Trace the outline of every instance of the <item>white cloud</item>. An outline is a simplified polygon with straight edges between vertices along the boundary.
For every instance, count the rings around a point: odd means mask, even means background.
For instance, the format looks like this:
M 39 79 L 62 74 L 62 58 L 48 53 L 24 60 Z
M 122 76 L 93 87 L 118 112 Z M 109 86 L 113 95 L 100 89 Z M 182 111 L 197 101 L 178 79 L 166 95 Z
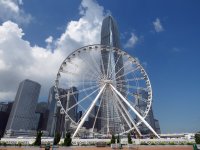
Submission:
M 133 33 L 131 33 L 131 36 L 126 43 L 124 47 L 127 48 L 133 48 L 136 44 L 138 41 L 138 37 Z
M 53 42 L 53 38 L 54 37 L 50 36 L 44 41 L 47 43 L 52 43 Z
M 156 32 L 160 32 L 164 31 L 164 29 L 161 23 L 159 18 L 155 18 L 157 19 L 153 22 L 154 28 Z
M 52 36 L 49 36 L 45 41 L 47 44 L 46 48 L 50 50 L 53 48 L 53 43 L 54 45 L 53 38 Z
M 30 14 L 25 13 L 23 9 L 19 7 L 21 6 L 19 5 L 23 5 L 23 1 L 21 0 L 0 0 L 0 20 L 4 21 L 9 20 L 11 20 L 20 24 L 25 24 L 29 23 L 32 18 Z
M 62 50 L 66 55 L 68 51 L 67 52 L 66 47 L 69 51 L 70 49 L 73 50 L 77 48 L 81 47 L 85 45 L 93 44 L 101 42 L 100 41 L 100 36 L 101 24 L 104 17 L 104 14 L 103 7 L 99 6 L 95 1 L 91 0 L 83 0 L 80 7 L 80 14 L 83 16 L 77 21 L 73 21 L 69 22 L 67 26 L 65 31 L 57 41 L 56 43 L 58 47 L 58 49 Z
M 102 19 L 104 18 L 104 12 L 103 7 L 99 6 L 95 1 L 91 0 L 83 0 L 81 4 L 80 12 L 81 16 L 79 20 L 75 21 L 71 21 L 67 24 L 65 32 L 59 38 L 54 40 L 52 36 L 50 36 L 46 39 L 47 47 L 31 46 L 30 42 L 23 39 L 24 31 L 16 24 L 11 21 L 7 21 L 0 25 L 0 90 L 0 100 L 13 100 L 15 95 L 17 91 L 18 86 L 21 81 L 27 78 L 39 82 L 42 86 L 41 93 L 41 97 L 47 97 L 49 88 L 53 85 L 59 66 L 67 55 L 73 51 L 77 48 L 87 45 L 96 43 L 100 43 L 100 31 Z M 48 44 L 54 44 L 55 48 L 53 52 L 48 49 Z

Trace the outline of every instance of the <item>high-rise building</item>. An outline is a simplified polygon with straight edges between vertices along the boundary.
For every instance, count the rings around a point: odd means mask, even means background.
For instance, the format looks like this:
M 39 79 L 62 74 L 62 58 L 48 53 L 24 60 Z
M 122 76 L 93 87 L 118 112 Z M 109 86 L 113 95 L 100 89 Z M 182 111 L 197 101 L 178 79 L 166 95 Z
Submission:
M 101 111 L 101 116 L 108 116 L 104 118 L 115 118 L 117 119 L 107 119 L 101 120 L 101 133 L 105 134 L 106 133 L 112 133 L 110 132 L 119 133 L 122 126 L 119 124 L 123 124 L 124 121 L 123 118 L 119 119 L 115 116 L 120 116 L 115 112 L 117 112 L 115 107 L 111 105 L 112 101 L 105 101 L 111 99 L 112 99 L 112 94 L 109 89 L 104 92 Z M 124 76 L 123 61 L 122 56 L 121 56 L 116 53 L 112 53 L 108 51 L 102 49 L 101 53 L 103 62 L 102 63 L 101 69 L 106 75 L 109 74 L 110 69 L 112 73 L 109 77 L 113 79 L 115 79 L 116 83 L 119 83 L 124 80 Z M 103 21 L 101 31 L 101 44 L 103 45 L 110 46 L 118 48 L 120 48 L 120 44 L 119 33 L 116 21 L 114 20 L 112 16 L 107 16 Z M 159 133 L 160 133 L 160 129 L 158 120 L 154 119 L 152 107 L 147 117 L 146 118 L 147 122 L 151 125 L 153 129 Z M 125 96 L 126 91 L 126 87 L 122 84 L 118 84 L 117 89 L 121 94 Z M 138 101 L 138 107 L 142 110 L 146 109 L 146 105 L 143 101 Z M 150 131 L 146 126 L 142 124 L 140 128 L 143 132 L 150 132 Z M 109 124 L 110 128 L 111 129 L 109 129 L 104 125 Z M 143 91 L 142 95 L 146 97 L 146 95 Z M 123 102 L 121 103 L 126 107 L 127 107 Z M 127 126 L 124 126 L 124 127 L 126 131 Z M 137 116 L 136 119 L 138 119 Z
M 138 107 L 141 111 L 145 111 L 147 105 L 146 102 L 143 101 L 143 99 L 147 99 L 148 97 L 148 93 L 144 90 L 139 90 L 137 94 L 135 94 L 136 103 L 137 109 Z M 159 121 L 154 118 L 153 110 L 152 107 L 151 107 L 147 116 L 145 119 L 154 130 L 159 134 L 160 134 L 160 130 Z M 149 134 L 152 132 L 143 124 L 142 123 L 139 127 L 140 130 L 142 134 Z M 139 120 L 138 116 L 137 118 L 136 116 L 136 120 Z M 139 113 L 141 113 L 140 110 Z
M 71 107 L 75 105 L 77 103 L 78 99 L 78 94 L 77 89 L 76 87 L 72 87 L 69 89 L 67 89 L 63 91 L 59 91 L 61 92 L 60 95 L 66 95 L 66 97 L 60 99 L 63 107 L 64 107 L 65 110 L 69 109 L 67 108 L 71 108 L 68 112 L 69 117 L 73 120 L 76 121 L 77 119 L 77 109 L 78 107 L 76 106 L 72 108 Z M 68 131 L 73 132 L 74 129 L 70 127 L 72 122 L 69 118 L 65 118 L 68 117 L 64 114 L 60 114 L 60 108 L 58 108 L 57 112 L 57 116 L 56 131 L 59 132 L 64 138 L 65 133 Z
M 36 111 L 35 111 L 39 116 L 39 121 L 37 129 L 38 130 L 42 131 L 46 130 L 47 124 L 48 115 L 47 102 L 39 102 L 36 107 Z
M 57 109 L 55 95 L 54 87 L 51 87 L 49 91 L 48 102 L 48 117 L 47 126 L 46 130 L 49 132 L 49 136 L 54 136 L 54 134 L 56 126 L 56 117 Z
M 102 95 L 102 106 L 100 112 L 101 112 L 101 116 L 106 116 L 104 117 L 106 118 L 101 120 L 101 133 L 105 134 L 114 133 L 119 133 L 120 131 L 120 122 L 124 119 L 119 119 L 119 114 L 117 114 L 118 112 L 112 103 L 113 102 L 109 99 L 113 99 L 113 94 L 110 89 L 106 89 L 104 93 L 104 95 Z M 101 67 L 102 72 L 110 78 L 115 79 L 117 84 L 118 80 L 123 80 L 124 78 L 123 74 L 124 74 L 123 64 L 123 60 L 121 56 L 116 53 L 112 53 L 108 51 L 102 49 L 101 53 L 103 62 L 103 64 Z M 101 33 L 101 44 L 103 45 L 110 46 L 118 48 L 120 48 L 119 32 L 118 29 L 116 21 L 114 20 L 112 16 L 108 16 L 103 20 L 102 24 Z M 125 95 L 125 91 L 126 91 L 125 87 L 120 87 L 120 83 L 117 88 L 122 94 L 123 95 Z M 109 123 L 109 127 L 108 127 L 104 125 L 108 125 Z
M 39 121 L 37 116 L 35 112 L 36 107 L 40 91 L 41 85 L 38 83 L 27 79 L 23 81 L 22 81 L 19 86 L 15 99 L 9 118 L 7 123 L 5 136 L 16 136 L 20 134 L 20 131 L 24 132 L 22 133 L 25 134 L 29 132 L 28 131 L 37 129 L 38 121 Z
M 65 114 L 61 114 L 60 111 L 61 107 L 57 107 L 56 103 L 54 87 L 53 86 L 50 90 L 49 94 L 48 105 L 48 109 L 49 113 L 48 117 L 47 130 L 49 132 L 49 136 L 54 136 L 55 133 L 60 133 L 63 138 L 64 136 L 64 135 L 66 131 L 71 130 L 70 126 L 71 122 L 68 118 L 66 121 L 65 115 L 66 116 Z M 62 104 L 62 105 L 65 109 L 65 110 L 71 107 L 77 103 L 78 99 L 77 89 L 76 87 L 72 87 L 69 89 L 61 89 L 61 88 L 57 91 L 59 91 L 59 95 L 65 95 L 60 100 Z M 68 114 L 72 120 L 73 119 L 75 122 L 77 119 L 77 107 L 78 106 L 74 107 L 70 110 L 69 110 Z M 74 93 L 76 94 L 73 94 Z
M 12 106 L 13 102 L 7 102 L 9 103 L 1 102 L 0 103 L 0 139 L 4 134 L 5 130 L 9 116 Z
M 94 119 L 96 118 L 93 116 L 96 116 L 98 111 L 99 106 L 96 105 L 96 107 L 95 105 L 91 112 L 89 116 L 87 121 L 84 122 L 83 127 L 87 128 L 85 129 L 89 129 L 93 128 L 93 124 L 94 125 L 94 129 L 99 130 L 100 130 L 101 126 L 100 127 L 101 124 L 99 123 L 101 123 L 99 118 Z M 101 115 L 97 116 L 100 117 L 100 116 Z

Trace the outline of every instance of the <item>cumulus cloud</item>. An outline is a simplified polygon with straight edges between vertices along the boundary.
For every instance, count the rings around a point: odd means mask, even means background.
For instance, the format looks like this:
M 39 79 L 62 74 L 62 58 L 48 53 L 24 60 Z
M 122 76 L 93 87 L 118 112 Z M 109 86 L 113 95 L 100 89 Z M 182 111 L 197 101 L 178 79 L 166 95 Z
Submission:
M 79 20 L 75 20 L 71 21 L 66 25 L 66 30 L 58 39 L 54 39 L 51 35 L 44 41 L 47 43 L 47 47 L 32 46 L 29 41 L 23 39 L 24 32 L 17 24 L 11 21 L 7 21 L 0 25 L 0 101 L 13 100 L 17 90 L 19 83 L 26 78 L 39 82 L 42 86 L 40 98 L 47 97 L 49 88 L 53 85 L 58 69 L 63 60 L 67 57 L 67 55 L 76 49 L 83 46 L 100 42 L 100 31 L 102 19 L 104 18 L 104 11 L 103 7 L 99 6 L 95 1 L 91 0 L 83 0 L 80 7 L 80 12 L 81 16 Z M 54 51 L 49 50 L 51 44 L 54 44 Z M 0 0 L 1 3 L 5 1 Z M 18 9 L 16 6 L 16 12 Z
M 138 37 L 133 33 L 131 33 L 131 36 L 128 40 L 124 46 L 126 48 L 133 48 L 136 44 L 138 41 Z
M 25 24 L 29 23 L 32 18 L 30 14 L 25 13 L 25 12 L 21 7 L 22 4 L 23 6 L 23 1 L 21 0 L 0 0 L 0 20 L 2 21 L 11 20 L 20 24 Z
M 156 32 L 160 32 L 164 31 L 164 29 L 161 23 L 159 18 L 155 18 L 157 19 L 153 22 L 154 28 Z
M 78 48 L 82 46 L 92 44 L 101 42 L 100 41 L 100 36 L 101 24 L 104 17 L 104 14 L 103 7 L 99 6 L 95 1 L 91 0 L 83 0 L 80 7 L 80 14 L 83 16 L 77 21 L 73 21 L 69 22 L 66 28 L 66 30 L 57 41 L 56 43 L 59 49 L 65 52 L 69 52 L 65 49 L 67 48 L 72 50 Z
M 53 37 L 51 36 L 49 36 L 45 41 L 47 45 L 46 48 L 50 50 L 52 50 L 54 42 L 53 41 Z

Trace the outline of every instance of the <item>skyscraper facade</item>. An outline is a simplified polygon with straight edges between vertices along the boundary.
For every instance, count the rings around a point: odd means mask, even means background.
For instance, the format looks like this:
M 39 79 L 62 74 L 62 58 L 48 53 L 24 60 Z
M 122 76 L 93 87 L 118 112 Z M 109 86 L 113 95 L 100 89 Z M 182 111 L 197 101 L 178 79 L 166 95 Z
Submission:
M 105 74 L 108 80 L 111 78 L 115 81 L 116 87 L 119 92 L 124 96 L 126 97 L 126 91 L 127 91 L 125 83 L 124 81 L 122 85 L 121 82 L 125 80 L 124 77 L 124 66 L 122 56 L 116 53 L 117 52 L 112 52 L 104 50 L 102 50 L 101 53 L 102 58 L 101 69 L 103 73 L 104 74 Z M 103 101 L 102 102 L 102 106 L 100 110 L 101 114 L 106 119 L 102 119 L 100 125 L 101 123 L 101 128 L 100 130 L 102 134 L 111 133 L 115 133 L 115 134 L 120 132 L 119 130 L 125 130 L 128 129 L 128 126 L 123 126 L 123 128 L 121 129 L 121 125 L 125 122 L 123 117 L 119 118 L 117 112 L 116 108 L 112 105 L 113 93 L 108 89 L 107 88 L 102 96 Z M 102 24 L 101 33 L 101 44 L 107 46 L 111 46 L 116 48 L 120 48 L 120 44 L 119 33 L 116 21 L 114 20 L 112 16 L 108 16 L 103 20 Z M 146 118 L 147 122 L 159 133 L 160 133 L 160 129 L 158 120 L 154 119 L 153 112 L 152 108 L 149 112 L 148 116 Z M 139 100 L 137 105 L 138 107 L 141 111 L 146 109 L 146 103 L 143 102 L 139 99 L 135 99 L 137 104 L 137 100 Z M 149 133 L 151 131 L 144 125 L 140 126 L 144 132 L 147 128 Z M 144 93 L 144 92 L 140 93 L 143 97 L 147 96 L 148 93 Z M 123 102 L 122 101 L 122 105 L 124 105 L 124 107 L 128 107 Z M 109 128 L 104 125 L 110 126 Z M 137 116 L 136 119 L 138 119 Z
M 63 107 L 64 107 L 65 110 L 69 110 L 67 109 L 71 108 L 68 112 L 69 117 L 76 122 L 78 113 L 77 110 L 77 106 L 70 108 L 73 106 L 77 103 L 78 99 L 78 95 L 77 88 L 75 87 L 71 87 L 71 88 L 64 90 L 58 91 L 61 92 L 60 95 L 66 95 L 66 96 L 60 99 Z M 71 126 L 72 121 L 64 114 L 60 114 L 60 108 L 58 108 L 57 113 L 56 131 L 60 133 L 62 137 L 64 137 L 66 132 L 70 131 L 71 133 L 75 129 L 71 128 Z
M 17 136 L 17 134 L 20 131 L 36 130 L 37 128 L 38 121 L 39 121 L 35 112 L 38 99 L 40 91 L 41 85 L 38 83 L 27 79 L 23 81 L 22 81 L 19 86 L 15 99 L 10 115 L 8 121 L 6 128 L 6 135 L 9 136 Z
M 105 116 L 105 119 L 102 119 L 101 124 L 101 133 L 104 134 L 115 133 L 119 133 L 120 131 L 120 125 L 122 120 L 120 120 L 118 116 L 119 116 L 118 112 L 114 106 L 112 104 L 113 95 L 110 89 L 106 89 L 103 96 L 102 107 L 100 111 L 101 112 L 101 116 Z M 102 72 L 106 75 L 108 79 L 110 78 L 115 79 L 116 83 L 119 81 L 124 79 L 123 74 L 124 74 L 123 63 L 122 56 L 118 55 L 116 52 L 114 53 L 104 50 L 101 51 L 103 65 L 101 67 Z M 112 16 L 108 16 L 103 20 L 102 24 L 101 33 L 101 44 L 104 45 L 113 47 L 120 48 L 119 32 L 118 29 L 116 21 L 114 20 Z M 124 86 L 120 87 L 122 85 L 118 84 L 117 89 L 124 95 L 126 90 Z
M 37 130 L 42 131 L 46 130 L 47 124 L 48 115 L 47 102 L 39 102 L 36 107 L 36 112 L 35 110 L 36 114 L 40 115 L 39 116 L 39 121 L 38 125 Z
M 140 111 L 139 112 L 141 115 L 142 111 L 145 111 L 147 105 L 145 101 L 144 103 L 145 98 L 146 100 L 148 96 L 148 93 L 144 90 L 139 90 L 137 94 L 135 94 L 136 103 L 137 109 L 138 107 Z M 154 118 L 153 110 L 151 106 L 151 108 L 147 116 L 145 119 L 154 130 L 159 134 L 161 133 L 159 123 L 159 121 Z M 151 134 L 151 131 L 143 124 L 142 123 L 139 127 L 140 130 L 142 134 Z M 136 120 L 138 120 L 140 119 L 136 117 Z
M 54 136 L 55 133 L 60 133 L 63 138 L 64 136 L 64 135 L 66 131 L 71 130 L 70 126 L 71 122 L 70 120 L 65 118 L 66 116 L 67 115 L 63 114 L 60 113 L 61 107 L 57 107 L 56 103 L 54 87 L 53 86 L 50 90 L 49 94 L 48 103 L 48 112 L 49 112 L 47 124 L 47 131 L 49 132 L 49 136 Z M 78 100 L 77 88 L 76 87 L 72 87 L 69 89 L 59 89 L 59 95 L 65 95 L 60 100 L 62 104 L 62 105 L 65 109 L 66 110 L 76 104 Z M 73 119 L 75 122 L 77 119 L 77 114 L 78 116 L 77 107 L 78 106 L 74 107 L 70 110 L 69 110 L 68 114 L 72 120 Z M 76 94 L 73 94 L 74 93 Z
M 0 103 L 0 139 L 4 134 L 5 130 L 9 116 L 12 106 L 13 102 L 7 102 L 9 103 L 1 102 Z

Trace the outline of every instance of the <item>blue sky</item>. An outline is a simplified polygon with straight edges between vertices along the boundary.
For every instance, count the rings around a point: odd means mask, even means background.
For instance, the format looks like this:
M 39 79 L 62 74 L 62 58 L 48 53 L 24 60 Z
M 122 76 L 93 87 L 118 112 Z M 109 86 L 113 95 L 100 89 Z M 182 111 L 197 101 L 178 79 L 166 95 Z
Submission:
M 150 1 L 144 0 L 107 1 L 99 0 L 98 1 L 86 0 L 81 1 L 75 0 L 66 0 L 52 1 L 42 0 L 27 1 L 15 0 L 7 2 L 0 0 L 0 84 L 0 101 L 13 100 L 18 86 L 19 82 L 26 78 L 32 79 L 41 83 L 43 87 L 41 93 L 40 100 L 47 100 L 48 89 L 51 85 L 57 71 L 58 67 L 64 58 L 72 51 L 79 47 L 100 41 L 99 31 L 101 21 L 107 14 L 111 14 L 117 22 L 120 31 L 122 48 L 133 56 L 137 57 L 146 69 L 151 81 L 153 90 L 153 108 L 155 117 L 160 121 L 161 130 L 165 133 L 184 132 L 195 132 L 200 130 L 200 79 L 200 63 L 199 59 L 200 53 L 200 21 L 199 17 L 200 11 L 200 0 L 195 0 L 191 1 L 187 0 L 164 1 L 154 0 Z M 83 34 L 83 38 L 77 40 L 77 36 L 85 33 L 85 31 L 93 33 L 90 38 Z M 75 28 L 76 24 L 79 27 Z

